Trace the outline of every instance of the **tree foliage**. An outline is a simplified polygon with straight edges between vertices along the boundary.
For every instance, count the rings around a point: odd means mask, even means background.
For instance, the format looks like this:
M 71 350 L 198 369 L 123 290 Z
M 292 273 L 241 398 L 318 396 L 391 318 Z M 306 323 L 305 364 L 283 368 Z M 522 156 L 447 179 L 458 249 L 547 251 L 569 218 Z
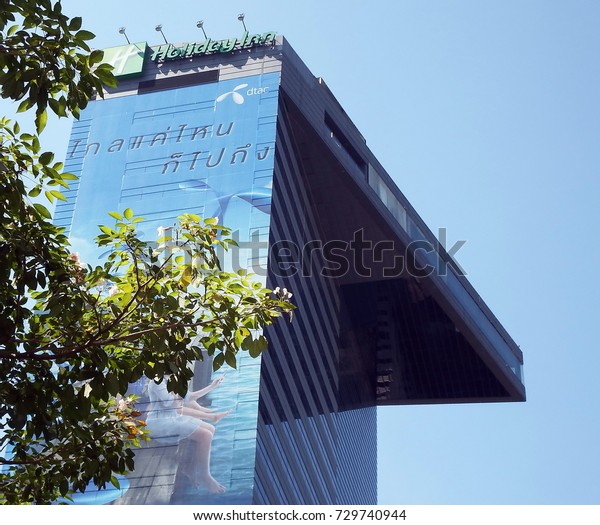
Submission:
M 76 119 L 91 97 L 102 94 L 102 85 L 116 85 L 109 65 L 102 63 L 102 51 L 91 51 L 87 42 L 95 36 L 81 28 L 81 18 L 69 18 L 62 13 L 60 2 L 45 0 L 17 0 L 0 4 L 0 96 L 19 103 L 19 111 L 34 110 L 37 133 L 23 133 L 16 122 L 0 119 L 0 468 L 0 503 L 47 503 L 76 491 L 84 491 L 90 482 L 102 487 L 133 467 L 133 450 L 147 435 L 133 401 L 127 394 L 129 384 L 144 376 L 151 379 L 168 377 L 168 389 L 184 395 L 191 375 L 191 362 L 211 356 L 215 370 L 223 365 L 236 366 L 236 356 L 241 350 L 257 357 L 267 347 L 261 329 L 283 313 L 293 310 L 287 293 L 265 289 L 244 272 L 230 273 L 220 270 L 218 254 L 236 245 L 228 230 L 213 218 L 203 219 L 191 213 L 180 217 L 179 227 L 163 230 L 155 243 L 141 240 L 135 226 L 142 220 L 129 209 L 111 213 L 112 225 L 102 227 L 96 242 L 110 254 L 98 265 L 87 264 L 72 252 L 63 230 L 52 223 L 51 214 L 42 201 L 65 200 L 62 191 L 74 178 L 50 152 L 42 152 L 38 135 L 45 127 L 48 108 L 60 117 L 73 115 Z

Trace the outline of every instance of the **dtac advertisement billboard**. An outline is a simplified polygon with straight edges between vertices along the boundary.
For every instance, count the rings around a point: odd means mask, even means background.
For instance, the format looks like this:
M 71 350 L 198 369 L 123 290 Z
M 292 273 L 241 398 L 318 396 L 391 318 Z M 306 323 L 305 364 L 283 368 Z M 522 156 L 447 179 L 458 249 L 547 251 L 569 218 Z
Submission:
M 81 259 L 92 264 L 106 256 L 92 242 L 99 233 L 98 224 L 112 224 L 108 212 L 129 209 L 146 220 L 138 225 L 144 239 L 154 240 L 158 229 L 176 225 L 178 216 L 185 212 L 213 218 L 232 229 L 242 243 L 249 240 L 268 241 L 279 78 L 278 72 L 91 102 L 74 126 L 67 152 L 66 169 L 81 178 L 73 184 L 68 201 L 57 206 L 55 223 L 68 229 L 73 251 L 79 252 Z M 173 398 L 159 385 L 143 381 L 131 387 L 141 398 L 138 407 L 144 412 L 152 440 L 136 453 L 136 470 L 120 480 L 121 490 L 91 491 L 74 499 L 79 503 L 148 504 L 248 504 L 252 503 L 260 370 L 260 360 L 242 356 L 237 369 L 224 368 L 214 373 L 209 359 L 196 363 L 190 390 L 204 390 L 194 417 L 180 415 L 173 407 Z M 245 253 L 242 249 L 232 260 L 225 260 L 225 270 L 234 271 L 242 267 L 266 266 L 266 253 Z M 199 429 L 206 435 L 204 440 L 187 439 Z

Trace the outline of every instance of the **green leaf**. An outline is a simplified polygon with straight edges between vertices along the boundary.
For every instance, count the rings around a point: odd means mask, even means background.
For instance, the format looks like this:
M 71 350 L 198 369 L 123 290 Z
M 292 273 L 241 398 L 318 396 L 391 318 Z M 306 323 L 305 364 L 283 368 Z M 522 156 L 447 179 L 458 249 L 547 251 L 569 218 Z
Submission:
M 50 190 L 50 193 L 56 198 L 62 201 L 65 201 L 66 203 L 66 199 L 65 197 L 60 191 L 56 190 Z
M 33 198 L 38 196 L 41 192 L 42 188 L 41 185 L 37 185 L 29 191 L 28 195 Z
M 117 374 L 108 372 L 106 376 L 104 384 L 106 390 L 110 395 L 115 396 L 117 395 L 119 388 L 119 384 Z
M 96 75 L 104 85 L 111 87 L 115 87 L 117 85 L 117 81 L 112 73 L 104 69 L 99 69 L 94 70 Z
M 85 30 L 79 30 L 75 35 L 75 39 L 84 41 L 87 40 L 91 40 L 95 38 L 95 34 L 89 31 Z
M 216 355 L 213 360 L 213 371 L 215 371 L 219 369 L 223 364 L 225 360 L 225 356 L 224 353 L 219 353 L 221 354 Z
M 30 98 L 25 98 L 19 105 L 17 111 L 17 113 L 21 113 L 26 111 L 32 107 L 34 103 L 33 102 Z
M 257 358 L 262 352 L 260 348 L 256 343 L 257 342 L 253 340 L 252 342 L 247 344 L 248 348 L 249 355 L 253 358 Z
M 124 210 L 123 214 L 126 220 L 131 220 L 133 216 L 133 212 L 131 208 L 128 208 Z
M 51 98 L 51 99 L 48 100 L 48 104 L 54 113 L 58 115 L 59 113 L 59 104 L 57 100 Z
M 54 153 L 50 152 L 44 152 L 39 158 L 39 162 L 44 165 L 48 165 L 53 161 L 54 157 Z
M 235 335 L 235 342 L 237 347 L 241 347 L 244 340 L 250 335 L 250 331 L 245 327 L 241 327 L 236 330 Z
M 81 28 L 82 24 L 82 18 L 80 17 L 73 17 L 70 22 L 69 25 L 69 30 L 72 31 L 77 31 Z
M 52 98 L 48 100 L 48 104 L 54 113 L 59 116 L 62 117 L 66 116 L 66 101 L 64 97 L 61 97 L 57 100 Z
M 228 351 L 225 352 L 225 362 L 232 368 L 236 369 L 237 366 L 236 357 L 234 352 L 228 350 Z
M 249 355 L 254 358 L 258 357 L 261 353 L 267 349 L 268 345 L 267 339 L 263 334 L 256 339 L 254 341 L 252 345 L 250 345 L 249 351 Z
M 180 283 L 184 286 L 188 286 L 191 282 L 192 278 L 192 271 L 190 267 L 186 267 L 184 270 L 180 279 Z
M 108 212 L 108 215 L 116 219 L 117 220 L 122 220 L 123 218 L 121 214 L 117 212 L 111 211 L 112 212 Z
M 41 111 L 37 111 L 35 120 L 36 128 L 38 134 L 42 132 L 46 126 L 47 122 L 47 112 L 45 109 Z
M 89 59 L 89 63 L 92 64 L 100 63 L 102 60 L 104 56 L 104 52 L 101 50 L 94 50 L 90 55 Z
M 38 203 L 34 203 L 33 205 L 36 210 L 42 217 L 47 219 L 51 219 L 51 214 L 46 207 Z
M 120 490 L 120 485 L 119 481 L 117 477 L 113 475 L 112 477 L 111 475 L 111 482 L 112 484 L 115 488 Z

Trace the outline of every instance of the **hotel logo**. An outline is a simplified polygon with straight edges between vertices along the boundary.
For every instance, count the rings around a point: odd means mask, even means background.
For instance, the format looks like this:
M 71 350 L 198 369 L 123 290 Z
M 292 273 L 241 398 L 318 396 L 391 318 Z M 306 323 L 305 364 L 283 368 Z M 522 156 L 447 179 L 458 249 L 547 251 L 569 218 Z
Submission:
M 142 73 L 146 49 L 146 41 L 137 43 L 105 49 L 103 61 L 113 66 L 113 73 L 115 77 L 122 79 L 138 76 Z

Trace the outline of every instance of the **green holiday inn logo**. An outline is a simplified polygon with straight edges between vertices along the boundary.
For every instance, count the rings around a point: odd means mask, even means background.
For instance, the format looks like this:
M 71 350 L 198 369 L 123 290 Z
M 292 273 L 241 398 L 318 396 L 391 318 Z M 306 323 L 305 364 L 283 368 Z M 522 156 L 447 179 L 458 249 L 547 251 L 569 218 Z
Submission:
M 139 42 L 137 43 L 104 49 L 104 56 L 103 61 L 113 66 L 113 73 L 115 77 L 122 79 L 138 76 L 142 73 L 145 55 L 147 46 L 146 42 Z

